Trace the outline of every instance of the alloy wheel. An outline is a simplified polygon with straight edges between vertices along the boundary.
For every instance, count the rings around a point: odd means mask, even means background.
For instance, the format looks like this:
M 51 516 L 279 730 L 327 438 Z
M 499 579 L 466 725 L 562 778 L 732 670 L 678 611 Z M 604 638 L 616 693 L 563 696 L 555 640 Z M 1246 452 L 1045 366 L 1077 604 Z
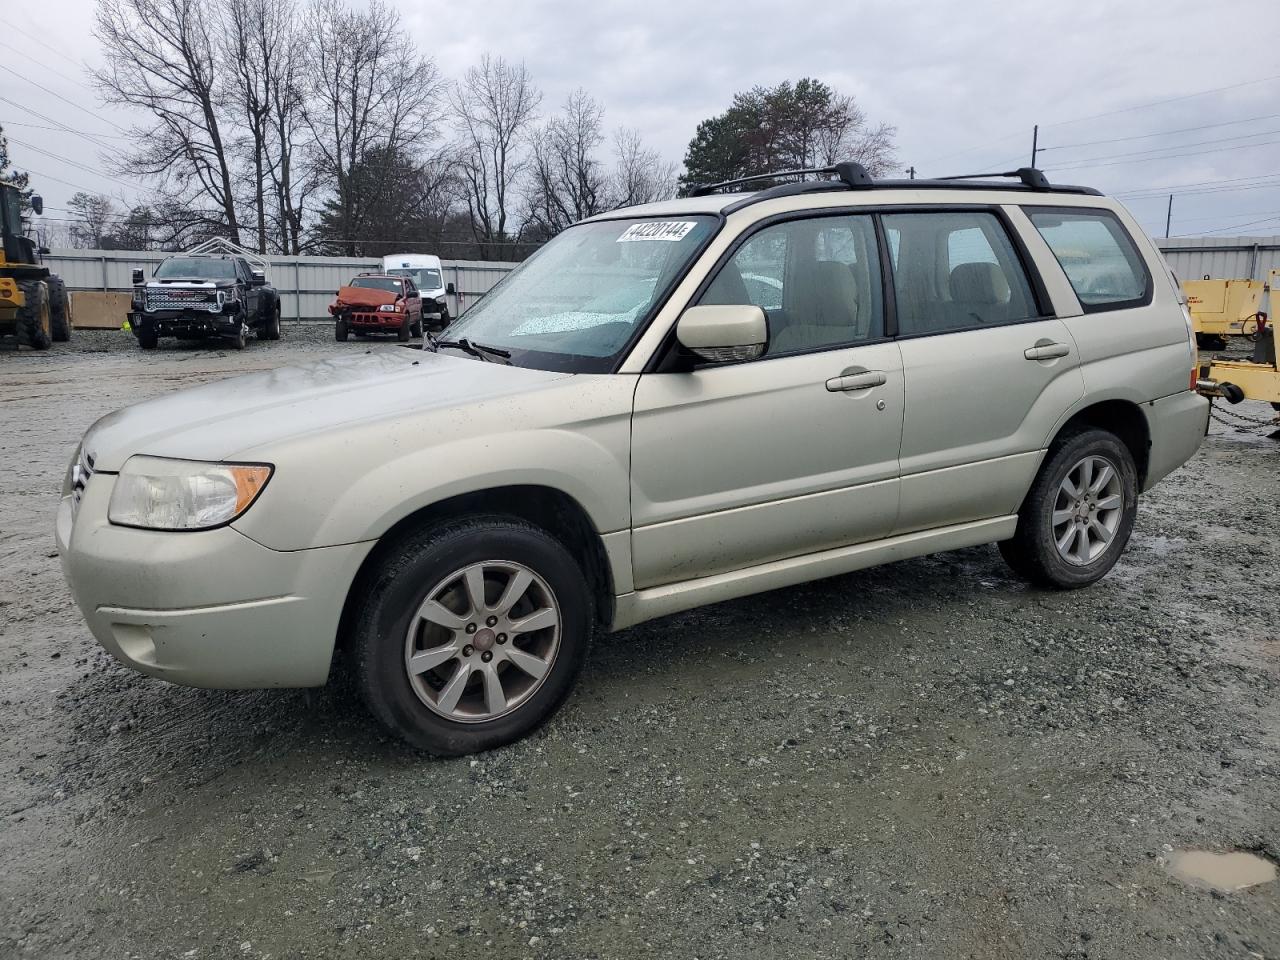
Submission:
M 1077 566 L 1085 566 L 1095 561 L 1110 548 L 1123 517 L 1124 507 L 1123 487 L 1119 470 L 1109 459 L 1092 454 L 1082 459 L 1067 472 L 1060 484 L 1054 504 L 1051 523 L 1058 552 L 1068 562 Z
M 430 710 L 453 721 L 473 723 L 490 721 L 516 710 L 540 688 L 550 672 L 560 646 L 562 618 L 558 602 L 546 580 L 530 568 L 516 562 L 495 560 L 471 564 L 451 573 L 434 586 L 411 619 L 405 641 L 404 665 L 414 692 Z

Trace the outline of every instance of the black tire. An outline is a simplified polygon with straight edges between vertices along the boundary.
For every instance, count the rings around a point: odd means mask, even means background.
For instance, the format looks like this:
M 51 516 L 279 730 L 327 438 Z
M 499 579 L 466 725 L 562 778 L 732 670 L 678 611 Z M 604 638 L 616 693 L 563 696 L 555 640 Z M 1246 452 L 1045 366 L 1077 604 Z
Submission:
M 339 342 L 346 342 L 348 339 L 349 331 L 346 319 L 338 319 L 335 324 L 335 339 Z
M 230 339 L 230 346 L 237 351 L 246 349 L 247 343 L 247 337 L 244 325 L 242 322 L 236 333 Z
M 39 351 L 48 350 L 52 343 L 52 324 L 49 300 L 49 292 L 45 282 L 38 280 L 19 281 L 19 287 L 24 296 L 25 304 L 17 310 L 16 323 L 17 344 Z
M 410 340 L 412 335 L 412 330 L 409 318 L 406 317 L 397 331 L 397 339 L 401 342 L 406 342 Z
M 1059 589 L 1074 589 L 1090 585 L 1106 574 L 1119 559 L 1132 531 L 1138 500 L 1137 471 L 1130 451 L 1120 439 L 1110 432 L 1096 428 L 1081 428 L 1065 434 L 1055 441 L 1021 507 L 1015 537 L 999 544 L 1000 553 L 1014 572 L 1037 585 Z M 1067 509 L 1059 500 L 1063 482 L 1085 458 L 1099 458 L 1112 466 L 1119 478 L 1118 494 L 1122 499 L 1116 524 L 1102 550 L 1091 561 L 1069 562 L 1059 550 L 1053 522 L 1055 510 Z M 1067 547 L 1079 542 L 1072 539 Z
M 565 547 L 544 530 L 519 520 L 497 516 L 480 516 L 456 520 L 407 535 L 382 555 L 356 615 L 353 640 L 356 679 L 362 697 L 375 717 L 392 732 L 414 746 L 440 756 L 455 756 L 496 748 L 527 735 L 548 719 L 565 700 L 587 654 L 593 621 L 593 599 L 582 571 Z M 410 622 L 431 591 L 443 579 L 469 565 L 481 562 L 508 562 L 522 564 L 547 582 L 559 609 L 561 634 L 554 658 L 542 680 L 523 703 L 493 719 L 470 722 L 451 719 L 427 707 L 410 682 L 404 659 Z
M 278 302 L 268 309 L 268 314 L 262 321 L 257 331 L 257 339 L 262 340 L 277 341 L 281 339 L 280 308 Z
M 148 324 L 140 326 L 136 329 L 137 338 L 140 348 L 144 350 L 153 350 L 157 348 L 159 339 L 158 335 L 153 326 Z
M 411 325 L 411 336 L 415 338 L 421 338 L 423 335 L 423 324 L 420 319 Z
M 440 326 L 440 329 L 444 329 L 451 321 L 449 311 L 446 305 L 442 310 L 439 322 Z
M 68 342 L 71 338 L 71 332 L 73 327 L 69 299 L 64 282 L 60 277 L 50 276 L 45 280 L 49 293 L 49 306 L 50 312 L 52 341 L 57 342 Z

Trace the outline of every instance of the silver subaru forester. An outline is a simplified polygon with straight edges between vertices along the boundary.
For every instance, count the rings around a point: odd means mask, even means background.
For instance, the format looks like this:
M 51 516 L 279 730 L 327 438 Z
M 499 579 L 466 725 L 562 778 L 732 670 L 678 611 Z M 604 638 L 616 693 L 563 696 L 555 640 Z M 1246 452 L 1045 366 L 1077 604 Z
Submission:
M 522 736 L 547 718 L 567 696 L 596 628 L 617 630 L 653 617 L 911 556 L 995 542 L 1014 571 L 1046 588 L 1092 584 L 1116 563 L 1132 530 L 1138 495 L 1192 456 L 1206 431 L 1209 403 L 1195 393 L 1195 342 L 1178 289 L 1160 255 L 1122 206 L 1090 189 L 1052 185 L 1030 168 L 1001 181 L 873 181 L 857 164 L 839 164 L 808 179 L 777 175 L 760 190 L 745 180 L 588 219 L 558 235 L 421 351 L 393 350 L 239 377 L 127 407 L 90 428 L 68 472 L 55 530 L 66 577 L 94 636 L 119 660 L 146 674 L 189 685 L 230 688 L 323 685 L 341 647 L 373 714 L 408 742 L 442 755 L 487 749 Z

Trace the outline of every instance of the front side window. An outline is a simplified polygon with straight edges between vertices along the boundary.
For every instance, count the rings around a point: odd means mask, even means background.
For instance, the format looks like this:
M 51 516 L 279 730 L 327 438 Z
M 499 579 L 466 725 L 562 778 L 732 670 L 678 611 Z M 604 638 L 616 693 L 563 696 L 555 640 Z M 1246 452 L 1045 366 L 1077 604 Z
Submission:
M 1062 266 L 1083 309 L 1087 312 L 1138 305 L 1146 300 L 1150 291 L 1150 276 L 1130 237 L 1116 217 L 1108 211 L 1023 208 Z
M 883 220 L 893 265 L 895 297 L 900 334 L 907 336 L 943 333 L 963 329 L 1007 324 L 1036 317 L 1039 313 L 1026 275 L 1001 221 L 989 211 L 939 211 L 885 215 Z
M 821 350 L 880 338 L 884 330 L 881 280 L 874 227 L 870 215 L 825 217 L 788 221 L 772 225 L 749 237 L 720 269 L 698 302 L 702 304 L 751 304 L 762 308 L 768 321 L 769 337 L 766 356 Z
M 674 281 L 680 276 L 714 230 L 717 220 L 703 214 L 665 219 L 620 219 L 583 223 L 565 230 L 516 268 L 448 328 L 447 341 L 463 341 L 508 352 L 511 364 L 542 369 L 590 372 L 609 372 L 636 332 L 645 325 Z

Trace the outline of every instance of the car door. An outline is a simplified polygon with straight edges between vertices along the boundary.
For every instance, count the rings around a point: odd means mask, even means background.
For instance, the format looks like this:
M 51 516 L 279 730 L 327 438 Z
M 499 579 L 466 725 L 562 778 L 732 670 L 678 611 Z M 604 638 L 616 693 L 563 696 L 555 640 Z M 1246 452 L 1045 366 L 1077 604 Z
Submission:
M 901 501 L 896 534 L 1012 514 L 1016 512 L 1037 471 L 1045 445 L 1064 412 L 1084 393 L 1076 343 L 1026 266 L 1030 261 L 997 209 L 954 209 L 884 214 L 883 224 L 889 248 L 906 391 L 901 457 Z
M 765 226 L 744 238 L 717 269 L 695 303 L 751 303 L 764 309 L 770 329 L 765 354 L 756 360 L 641 375 L 636 391 L 632 431 L 633 573 L 637 588 L 697 578 L 882 537 L 895 524 L 898 496 L 898 459 L 904 390 L 899 347 L 885 336 L 883 291 L 873 219 L 866 214 L 799 218 Z
M 242 258 L 236 258 L 235 263 L 238 280 L 245 291 L 245 298 L 248 323 L 256 323 L 261 315 L 261 288 L 253 285 L 253 277 L 251 268 L 247 261 Z
M 404 281 L 405 285 L 406 311 L 412 325 L 422 322 L 422 302 L 420 293 L 411 279 L 406 277 Z

